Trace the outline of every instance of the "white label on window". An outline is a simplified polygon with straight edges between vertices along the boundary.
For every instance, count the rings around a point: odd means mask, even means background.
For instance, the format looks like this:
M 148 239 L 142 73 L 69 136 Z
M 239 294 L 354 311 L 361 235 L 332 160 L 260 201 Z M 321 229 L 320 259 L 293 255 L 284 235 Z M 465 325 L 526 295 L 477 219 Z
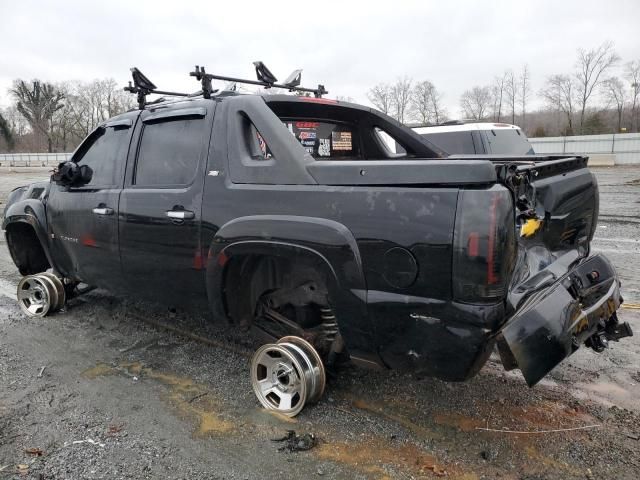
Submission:
M 321 156 L 325 157 L 329 157 L 331 152 L 330 151 L 331 146 L 329 138 L 324 138 L 319 140 L 318 155 Z

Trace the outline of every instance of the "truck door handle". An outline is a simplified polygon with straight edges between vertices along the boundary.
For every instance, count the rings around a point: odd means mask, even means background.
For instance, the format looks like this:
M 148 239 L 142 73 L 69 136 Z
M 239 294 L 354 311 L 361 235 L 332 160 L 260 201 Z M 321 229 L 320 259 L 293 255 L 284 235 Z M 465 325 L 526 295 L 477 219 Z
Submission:
M 167 217 L 178 220 L 193 219 L 195 216 L 194 212 L 185 210 L 170 210 L 166 212 Z
M 99 215 L 112 215 L 115 211 L 111 208 L 100 206 L 92 209 L 93 213 Z

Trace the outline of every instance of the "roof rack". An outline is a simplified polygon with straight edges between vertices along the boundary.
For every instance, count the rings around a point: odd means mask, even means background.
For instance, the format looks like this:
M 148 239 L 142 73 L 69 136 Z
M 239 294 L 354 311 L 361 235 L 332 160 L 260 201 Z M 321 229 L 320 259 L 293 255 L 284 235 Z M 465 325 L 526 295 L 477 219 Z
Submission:
M 278 84 L 277 79 L 262 61 L 253 62 L 258 80 L 251 80 L 211 74 L 205 71 L 205 67 L 196 65 L 194 70 L 188 74 L 201 82 L 201 91 L 194 94 L 158 90 L 156 86 L 136 67 L 131 68 L 133 84 L 130 80 L 128 86 L 123 90 L 137 94 L 138 107 L 141 111 L 150 103 L 146 101 L 146 96 L 150 94 L 157 94 L 184 97 L 190 97 L 200 95 L 209 100 L 218 90 L 212 88 L 212 80 L 219 80 L 228 81 L 234 84 L 240 83 L 263 86 L 265 88 L 281 88 L 290 91 L 313 93 L 316 98 L 320 98 L 329 92 L 320 84 L 314 89 L 300 86 L 302 71 L 301 69 L 294 70 L 287 78 L 283 84 Z
M 211 80 L 215 79 L 237 83 L 241 83 L 262 86 L 265 88 L 280 88 L 292 91 L 313 93 L 316 98 L 320 98 L 328 92 L 323 85 L 319 84 L 317 88 L 313 89 L 299 86 L 301 82 L 302 69 L 294 70 L 287 78 L 283 84 L 278 84 L 277 79 L 266 66 L 262 61 L 253 62 L 258 80 L 253 80 L 243 79 L 206 73 L 204 66 L 195 65 L 195 70 L 189 74 L 201 82 L 202 87 L 202 91 L 204 98 L 209 98 L 213 92 L 211 89 Z
M 131 67 L 131 71 L 133 79 L 133 86 L 131 80 L 126 88 L 124 86 L 124 91 L 137 94 L 138 106 L 140 110 L 144 110 L 146 103 L 146 96 L 152 93 L 157 94 L 175 96 L 181 96 L 185 97 L 190 95 L 189 94 L 177 92 L 173 92 L 157 90 L 157 88 L 137 67 Z

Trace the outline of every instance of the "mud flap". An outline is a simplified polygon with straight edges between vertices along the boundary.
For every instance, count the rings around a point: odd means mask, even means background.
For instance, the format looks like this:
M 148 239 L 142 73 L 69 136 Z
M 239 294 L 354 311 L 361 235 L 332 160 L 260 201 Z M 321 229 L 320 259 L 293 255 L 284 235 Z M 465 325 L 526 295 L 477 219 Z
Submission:
M 598 255 L 586 260 L 549 288 L 539 293 L 518 313 L 503 328 L 497 339 L 498 349 L 506 369 L 519 368 L 529 386 L 533 386 L 539 381 L 564 359 L 573 353 L 586 340 L 599 332 L 604 331 L 608 322 L 615 314 L 621 303 L 618 280 L 614 269 L 606 258 Z M 598 273 L 597 282 L 589 281 L 594 272 Z

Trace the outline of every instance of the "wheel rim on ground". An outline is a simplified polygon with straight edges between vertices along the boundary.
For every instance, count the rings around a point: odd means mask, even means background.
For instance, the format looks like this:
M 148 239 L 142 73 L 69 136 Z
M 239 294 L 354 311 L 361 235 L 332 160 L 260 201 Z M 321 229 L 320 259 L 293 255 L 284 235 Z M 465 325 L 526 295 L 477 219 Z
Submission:
M 66 299 L 66 294 L 63 282 L 59 277 L 52 273 L 48 272 L 43 272 L 37 275 L 43 276 L 51 280 L 55 287 L 57 295 L 58 300 L 56 305 L 51 307 L 52 310 L 59 310 L 64 307 Z
M 42 281 L 46 285 L 49 295 L 50 301 L 50 305 L 49 309 L 48 314 L 52 313 L 57 310 L 59 302 L 58 290 L 56 285 L 51 278 L 40 273 L 41 274 L 32 275 Z
M 286 336 L 278 340 L 276 344 L 292 344 L 300 348 L 310 357 L 311 363 L 311 368 L 314 374 L 314 378 L 316 379 L 316 386 L 314 390 L 314 395 L 309 395 L 308 402 L 317 402 L 321 397 L 324 392 L 326 381 L 326 372 L 321 357 L 313 346 L 307 341 L 300 337 L 294 336 Z
M 307 377 L 305 360 L 300 357 L 299 353 L 281 345 L 267 344 L 259 348 L 254 354 L 251 364 L 251 378 L 254 391 L 259 401 L 267 409 L 274 410 L 291 417 L 297 415 L 305 405 L 307 398 L 309 381 Z
M 30 275 L 25 277 L 19 282 L 17 290 L 17 298 L 22 311 L 29 316 L 40 317 L 44 317 L 49 311 L 52 305 L 57 304 L 57 294 L 51 281 L 47 282 L 46 280 L 35 275 Z M 56 297 L 52 298 L 54 294 Z

